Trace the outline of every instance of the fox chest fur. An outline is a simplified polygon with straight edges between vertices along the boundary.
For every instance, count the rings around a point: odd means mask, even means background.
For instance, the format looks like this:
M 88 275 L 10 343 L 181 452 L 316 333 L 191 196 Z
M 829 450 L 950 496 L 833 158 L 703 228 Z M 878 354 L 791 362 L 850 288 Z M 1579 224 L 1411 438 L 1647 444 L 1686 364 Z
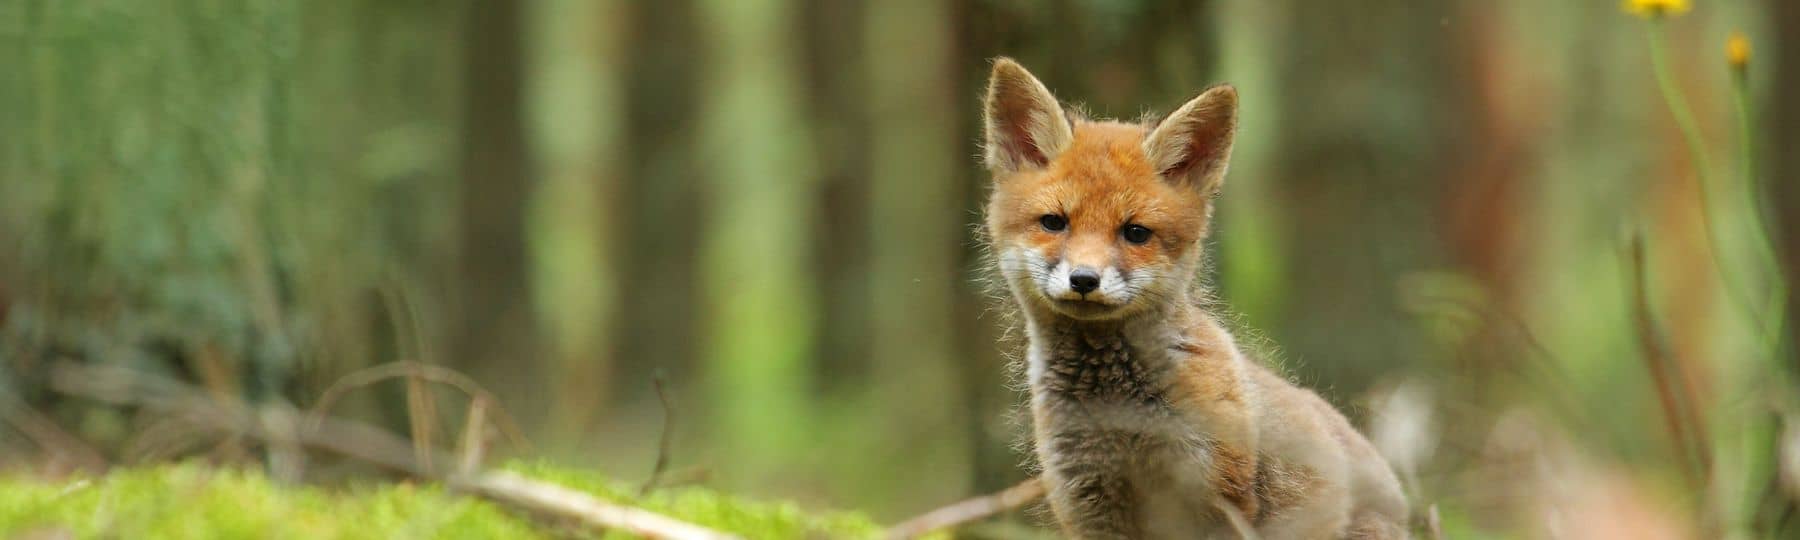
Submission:
M 1196 499 L 1192 494 L 1218 491 L 1212 486 L 1219 447 L 1204 426 L 1187 422 L 1169 400 L 1175 377 L 1175 357 L 1168 348 L 1137 345 L 1120 328 L 1064 323 L 1034 332 L 1030 363 L 1037 450 L 1047 479 L 1064 486 L 1062 506 L 1076 512 L 1093 512 L 1095 520 L 1116 522 L 1122 537 L 1177 537 L 1223 525 L 1211 501 Z M 1115 515 L 1119 508 L 1129 508 L 1130 515 Z

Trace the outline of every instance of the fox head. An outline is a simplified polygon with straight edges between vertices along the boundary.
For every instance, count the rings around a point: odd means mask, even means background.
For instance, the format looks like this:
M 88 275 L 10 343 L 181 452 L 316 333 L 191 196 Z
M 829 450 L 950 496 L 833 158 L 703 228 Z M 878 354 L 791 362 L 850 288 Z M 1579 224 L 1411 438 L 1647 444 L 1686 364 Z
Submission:
M 1004 280 L 1029 311 L 1045 310 L 1079 320 L 1117 319 L 1142 312 L 1185 297 L 1198 272 L 1214 196 L 1224 180 L 1235 131 L 1236 91 L 1230 86 L 1213 86 L 1158 122 L 1144 124 L 1086 120 L 1070 116 L 1041 82 L 1010 58 L 995 60 L 984 103 L 985 163 L 996 182 L 986 212 L 986 227 Z

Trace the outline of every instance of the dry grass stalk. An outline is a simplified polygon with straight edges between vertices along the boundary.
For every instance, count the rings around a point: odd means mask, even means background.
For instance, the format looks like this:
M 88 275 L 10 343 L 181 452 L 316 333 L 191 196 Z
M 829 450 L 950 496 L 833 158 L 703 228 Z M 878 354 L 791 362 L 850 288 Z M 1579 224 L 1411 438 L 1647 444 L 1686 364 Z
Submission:
M 1649 301 L 1643 235 L 1633 235 L 1628 249 L 1633 321 L 1647 368 L 1652 376 L 1667 428 L 1683 465 L 1682 470 L 1692 484 L 1699 486 L 1705 483 L 1702 477 L 1710 470 L 1710 453 L 1706 445 L 1708 440 L 1699 413 L 1692 410 L 1692 402 L 1682 397 L 1694 395 L 1685 389 L 1685 380 L 1677 375 L 1677 362 L 1655 320 Z
M 422 380 L 453 387 L 467 396 L 473 402 L 479 400 L 486 401 L 488 406 L 494 409 L 494 425 L 500 429 L 510 443 L 528 452 L 531 445 L 510 415 L 502 408 L 497 407 L 497 399 L 472 379 L 463 374 L 442 366 L 410 361 L 401 361 L 369 367 L 353 372 L 340 378 L 324 391 L 311 411 L 314 418 L 321 418 L 328 414 L 337 401 L 350 391 L 394 378 L 405 378 L 409 380 Z

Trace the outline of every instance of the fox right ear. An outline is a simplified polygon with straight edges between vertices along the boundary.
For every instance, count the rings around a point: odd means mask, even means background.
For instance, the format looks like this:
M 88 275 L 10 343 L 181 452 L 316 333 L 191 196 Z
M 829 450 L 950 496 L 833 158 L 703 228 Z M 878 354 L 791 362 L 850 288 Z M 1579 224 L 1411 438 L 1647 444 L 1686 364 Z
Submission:
M 994 62 L 984 103 L 985 147 L 985 163 L 990 170 L 1010 172 L 1044 167 L 1054 157 L 1064 150 L 1073 138 L 1070 124 L 1056 99 L 1042 83 L 1011 58 L 999 57 Z
M 1163 177 L 1178 184 L 1189 186 L 1209 195 L 1216 193 L 1224 179 L 1235 134 L 1238 97 L 1235 89 L 1228 85 L 1219 85 L 1208 89 L 1163 119 L 1146 138 L 1143 148 L 1148 159 Z

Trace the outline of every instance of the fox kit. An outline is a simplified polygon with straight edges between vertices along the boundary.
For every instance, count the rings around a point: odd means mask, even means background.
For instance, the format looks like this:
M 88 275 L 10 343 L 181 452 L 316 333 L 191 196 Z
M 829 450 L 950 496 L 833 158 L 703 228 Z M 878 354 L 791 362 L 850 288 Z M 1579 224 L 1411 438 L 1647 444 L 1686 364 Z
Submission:
M 1197 280 L 1214 197 L 1224 180 L 1234 135 L 1237 95 L 1231 86 L 1214 86 L 1161 120 L 1143 123 L 1092 121 L 1066 113 L 1046 87 L 1016 62 L 1003 57 L 994 62 L 985 100 L 985 162 L 996 182 L 986 212 L 986 227 L 1002 277 L 1021 308 L 1029 340 L 1027 359 L 1035 448 L 1053 512 L 1066 533 L 1079 538 L 1178 538 L 1256 536 L 1273 539 L 1404 538 L 1407 508 L 1394 474 L 1368 441 L 1325 401 L 1256 363 L 1238 348 L 1219 318 L 1202 307 L 1207 294 Z

